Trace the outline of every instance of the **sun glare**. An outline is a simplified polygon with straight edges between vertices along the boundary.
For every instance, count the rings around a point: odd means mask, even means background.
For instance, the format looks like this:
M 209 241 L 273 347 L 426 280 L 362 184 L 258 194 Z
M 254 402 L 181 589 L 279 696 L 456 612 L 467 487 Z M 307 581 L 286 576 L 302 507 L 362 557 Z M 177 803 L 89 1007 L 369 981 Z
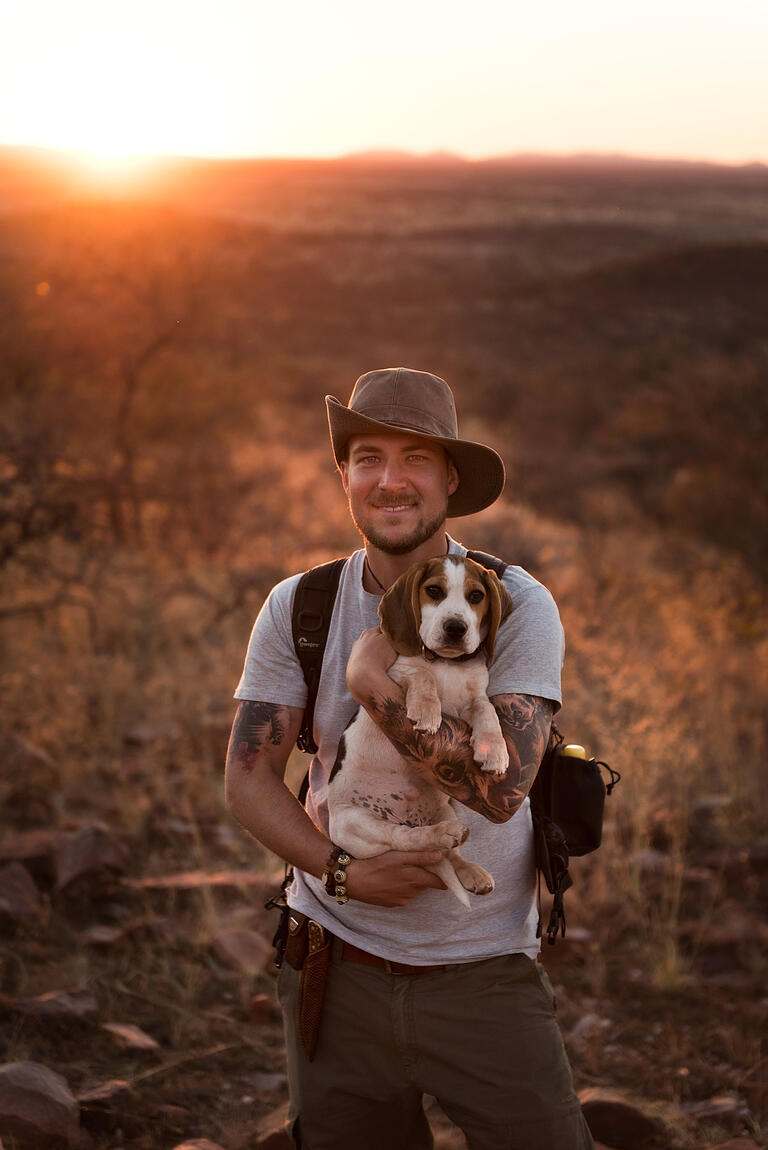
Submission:
M 70 178 L 85 191 L 123 194 L 139 192 L 149 188 L 158 174 L 163 162 L 161 157 L 107 149 L 59 149 L 58 155 Z
M 76 150 L 68 153 L 75 165 L 81 169 L 83 173 L 103 182 L 129 182 L 142 179 L 152 168 L 154 162 L 152 157 L 114 150 Z

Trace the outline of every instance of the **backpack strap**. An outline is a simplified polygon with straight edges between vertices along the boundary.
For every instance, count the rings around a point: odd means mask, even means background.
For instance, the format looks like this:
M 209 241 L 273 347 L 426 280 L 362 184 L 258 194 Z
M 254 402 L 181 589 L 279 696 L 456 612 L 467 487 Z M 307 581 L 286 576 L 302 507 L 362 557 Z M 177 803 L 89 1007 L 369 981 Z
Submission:
M 292 631 L 295 651 L 307 684 L 308 695 L 297 744 L 300 750 L 313 754 L 318 750 L 313 735 L 314 712 L 323 659 L 341 572 L 347 561 L 346 556 L 306 571 L 297 584 L 292 607 Z M 285 864 L 284 877 L 278 892 L 264 903 L 266 909 L 279 909 L 280 917 L 272 942 L 275 952 L 275 964 L 279 969 L 283 963 L 289 932 L 290 909 L 287 900 L 287 892 L 294 879 L 294 868 Z M 297 797 L 304 806 L 309 788 L 309 772 L 306 771 Z
M 313 736 L 314 712 L 327 639 L 341 572 L 347 561 L 346 556 L 308 570 L 302 575 L 295 592 L 292 611 L 292 629 L 294 645 L 307 685 L 308 695 L 297 745 L 301 751 L 314 754 L 318 748 Z
M 501 579 L 508 565 L 498 558 L 490 554 L 479 551 L 471 550 L 467 552 L 467 557 L 487 569 L 493 570 L 500 580 Z

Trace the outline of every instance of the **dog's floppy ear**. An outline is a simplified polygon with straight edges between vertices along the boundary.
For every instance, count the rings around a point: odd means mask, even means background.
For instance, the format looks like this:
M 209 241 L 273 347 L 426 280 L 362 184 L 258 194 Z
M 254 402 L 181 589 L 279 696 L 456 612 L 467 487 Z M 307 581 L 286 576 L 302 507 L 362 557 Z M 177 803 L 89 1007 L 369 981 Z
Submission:
M 485 641 L 488 665 L 492 661 L 496 637 L 499 626 L 509 615 L 513 608 L 512 598 L 503 584 L 492 570 L 484 570 L 483 575 L 489 599 L 489 608 L 488 631 Z
M 382 632 L 399 655 L 413 656 L 421 654 L 422 642 L 419 634 L 420 618 L 419 595 L 421 583 L 427 564 L 422 562 L 411 567 L 395 581 L 381 599 L 378 610 L 381 621 Z

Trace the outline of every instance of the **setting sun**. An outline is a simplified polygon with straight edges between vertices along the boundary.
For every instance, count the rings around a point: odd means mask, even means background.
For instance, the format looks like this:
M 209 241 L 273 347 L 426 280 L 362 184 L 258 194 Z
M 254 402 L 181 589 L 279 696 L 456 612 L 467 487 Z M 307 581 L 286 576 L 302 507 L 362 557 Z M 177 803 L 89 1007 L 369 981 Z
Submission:
M 157 166 L 157 157 L 103 149 L 101 150 L 67 150 L 64 155 L 70 166 L 89 183 L 107 187 L 115 185 L 126 186 L 146 183 Z

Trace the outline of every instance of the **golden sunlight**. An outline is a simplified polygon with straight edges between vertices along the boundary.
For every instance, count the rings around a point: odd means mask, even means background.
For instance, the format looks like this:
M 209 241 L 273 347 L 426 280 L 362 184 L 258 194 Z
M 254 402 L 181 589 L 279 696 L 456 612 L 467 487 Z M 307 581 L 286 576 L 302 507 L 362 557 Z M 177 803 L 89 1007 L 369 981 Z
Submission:
M 113 189 L 135 187 L 148 183 L 158 166 L 158 158 L 151 156 L 109 149 L 99 150 L 81 150 L 67 149 L 64 153 L 65 161 L 79 179 L 89 185 Z
M 705 6 L 652 0 L 641 19 L 608 0 L 585 0 L 576 7 L 563 0 L 539 8 L 481 0 L 472 9 L 430 1 L 390 0 L 385 21 L 378 6 L 347 0 L 324 6 L 305 0 L 282 6 L 263 0 L 218 0 L 217 5 L 176 0 L 27 0 L 10 7 L 0 40 L 0 143 L 86 151 L 106 156 L 144 154 L 203 156 L 330 156 L 365 149 L 452 150 L 472 158 L 518 151 L 592 151 L 720 159 L 732 162 L 768 158 L 760 110 L 766 103 L 764 47 L 768 33 L 768 7 L 753 0 L 713 0 Z M 695 51 L 688 43 L 695 24 Z
M 139 0 L 130 9 L 121 4 L 98 4 L 81 1 L 75 6 L 49 7 L 44 36 L 36 35 L 30 16 L 21 11 L 15 21 L 18 39 L 34 46 L 34 70 L 24 78 L 9 59 L 5 78 L 0 80 L 0 103 L 6 85 L 12 99 L 16 139 L 41 146 L 78 153 L 93 176 L 116 179 L 136 172 L 140 157 L 154 154 L 205 152 L 208 141 L 223 139 L 225 149 L 230 118 L 225 112 L 233 54 L 217 43 L 217 31 L 176 1 L 155 15 L 148 0 Z

